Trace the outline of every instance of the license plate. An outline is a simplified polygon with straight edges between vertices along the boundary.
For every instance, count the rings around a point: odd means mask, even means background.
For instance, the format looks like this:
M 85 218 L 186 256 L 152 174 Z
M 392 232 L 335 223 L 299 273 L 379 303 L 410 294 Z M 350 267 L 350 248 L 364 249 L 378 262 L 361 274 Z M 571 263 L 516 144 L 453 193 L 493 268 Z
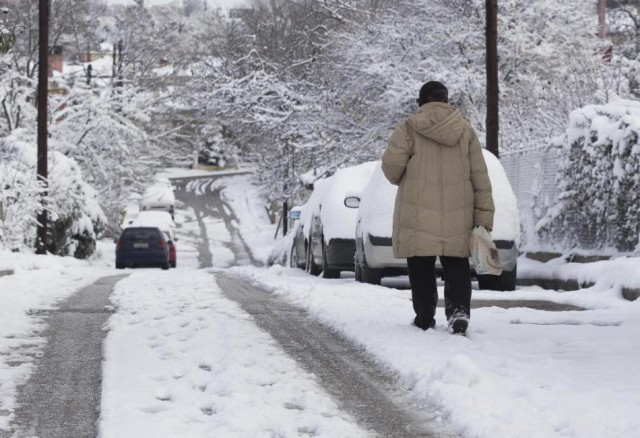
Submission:
M 134 243 L 134 248 L 148 248 L 149 246 L 149 244 L 147 243 Z

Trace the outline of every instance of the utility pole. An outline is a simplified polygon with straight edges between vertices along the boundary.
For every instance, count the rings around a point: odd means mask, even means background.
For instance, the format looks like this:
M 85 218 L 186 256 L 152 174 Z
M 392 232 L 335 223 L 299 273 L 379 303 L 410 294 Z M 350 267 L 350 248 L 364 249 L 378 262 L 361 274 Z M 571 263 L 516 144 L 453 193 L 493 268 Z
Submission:
M 485 0 L 486 6 L 486 65 L 487 87 L 486 139 L 486 148 L 499 158 L 499 87 L 498 64 L 497 41 L 497 0 Z
M 607 0 L 598 0 L 598 34 L 600 38 L 606 38 L 606 16 Z
M 48 129 L 47 125 L 48 109 L 48 72 L 49 68 L 48 64 L 49 50 L 48 51 L 49 40 L 48 36 L 49 30 L 49 0 L 39 0 L 39 60 L 37 118 L 37 141 L 38 145 L 37 168 L 37 178 L 44 188 L 41 197 L 41 209 L 37 218 L 37 231 L 36 254 L 46 254 L 48 241 L 47 243 L 48 214 L 46 200 L 48 193 Z

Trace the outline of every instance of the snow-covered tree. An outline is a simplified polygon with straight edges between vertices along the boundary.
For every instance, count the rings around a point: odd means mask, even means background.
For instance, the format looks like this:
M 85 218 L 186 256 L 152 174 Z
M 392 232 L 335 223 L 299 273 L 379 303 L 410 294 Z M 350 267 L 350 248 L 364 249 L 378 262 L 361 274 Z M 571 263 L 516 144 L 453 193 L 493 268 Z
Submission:
M 547 212 L 537 225 L 538 231 L 545 240 L 567 247 L 596 249 L 611 248 L 624 252 L 633 251 L 638 245 L 640 230 L 640 177 L 637 170 L 640 166 L 640 106 L 639 102 L 616 99 L 606 105 L 590 105 L 572 112 L 566 133 L 553 141 L 551 148 L 557 148 L 560 166 L 557 181 L 560 192 L 557 199 L 550 200 Z
M 94 191 L 84 180 L 80 169 L 75 160 L 55 151 L 50 154 L 49 165 L 50 169 L 46 200 L 46 206 L 50 213 L 51 225 L 48 230 L 49 238 L 47 250 L 55 254 L 85 258 L 94 253 L 97 235 L 106 225 L 106 219 L 99 205 Z M 25 246 L 32 247 L 35 243 L 37 216 L 41 208 L 40 201 L 43 189 L 36 176 L 37 156 L 36 137 L 26 130 L 16 130 L 9 136 L 0 140 L 0 204 L 2 204 L 0 219 L 0 244 L 10 249 L 19 249 Z

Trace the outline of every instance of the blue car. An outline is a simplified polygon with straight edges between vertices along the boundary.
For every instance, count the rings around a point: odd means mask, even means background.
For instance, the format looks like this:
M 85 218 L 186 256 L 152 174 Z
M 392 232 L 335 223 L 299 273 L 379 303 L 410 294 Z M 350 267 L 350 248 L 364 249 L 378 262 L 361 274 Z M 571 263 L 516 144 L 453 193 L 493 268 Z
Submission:
M 126 267 L 159 267 L 166 270 L 170 268 L 169 253 L 170 249 L 165 235 L 159 228 L 149 227 L 133 227 L 124 229 L 117 243 L 116 250 L 116 269 L 123 269 Z

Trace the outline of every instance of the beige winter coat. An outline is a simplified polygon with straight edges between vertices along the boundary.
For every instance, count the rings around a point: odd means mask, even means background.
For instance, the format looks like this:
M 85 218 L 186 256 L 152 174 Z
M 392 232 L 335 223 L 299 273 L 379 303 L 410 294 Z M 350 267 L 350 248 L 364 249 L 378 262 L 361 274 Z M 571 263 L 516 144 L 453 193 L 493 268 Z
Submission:
M 414 256 L 446 256 L 469 257 L 468 239 L 473 226 L 484 226 L 490 230 L 493 226 L 494 207 L 491 185 L 479 141 L 474 130 L 459 112 L 446 103 L 435 102 L 422 105 L 419 110 L 396 128 L 382 157 L 382 170 L 391 183 L 399 186 L 395 203 L 392 243 L 395 257 L 402 258 Z

